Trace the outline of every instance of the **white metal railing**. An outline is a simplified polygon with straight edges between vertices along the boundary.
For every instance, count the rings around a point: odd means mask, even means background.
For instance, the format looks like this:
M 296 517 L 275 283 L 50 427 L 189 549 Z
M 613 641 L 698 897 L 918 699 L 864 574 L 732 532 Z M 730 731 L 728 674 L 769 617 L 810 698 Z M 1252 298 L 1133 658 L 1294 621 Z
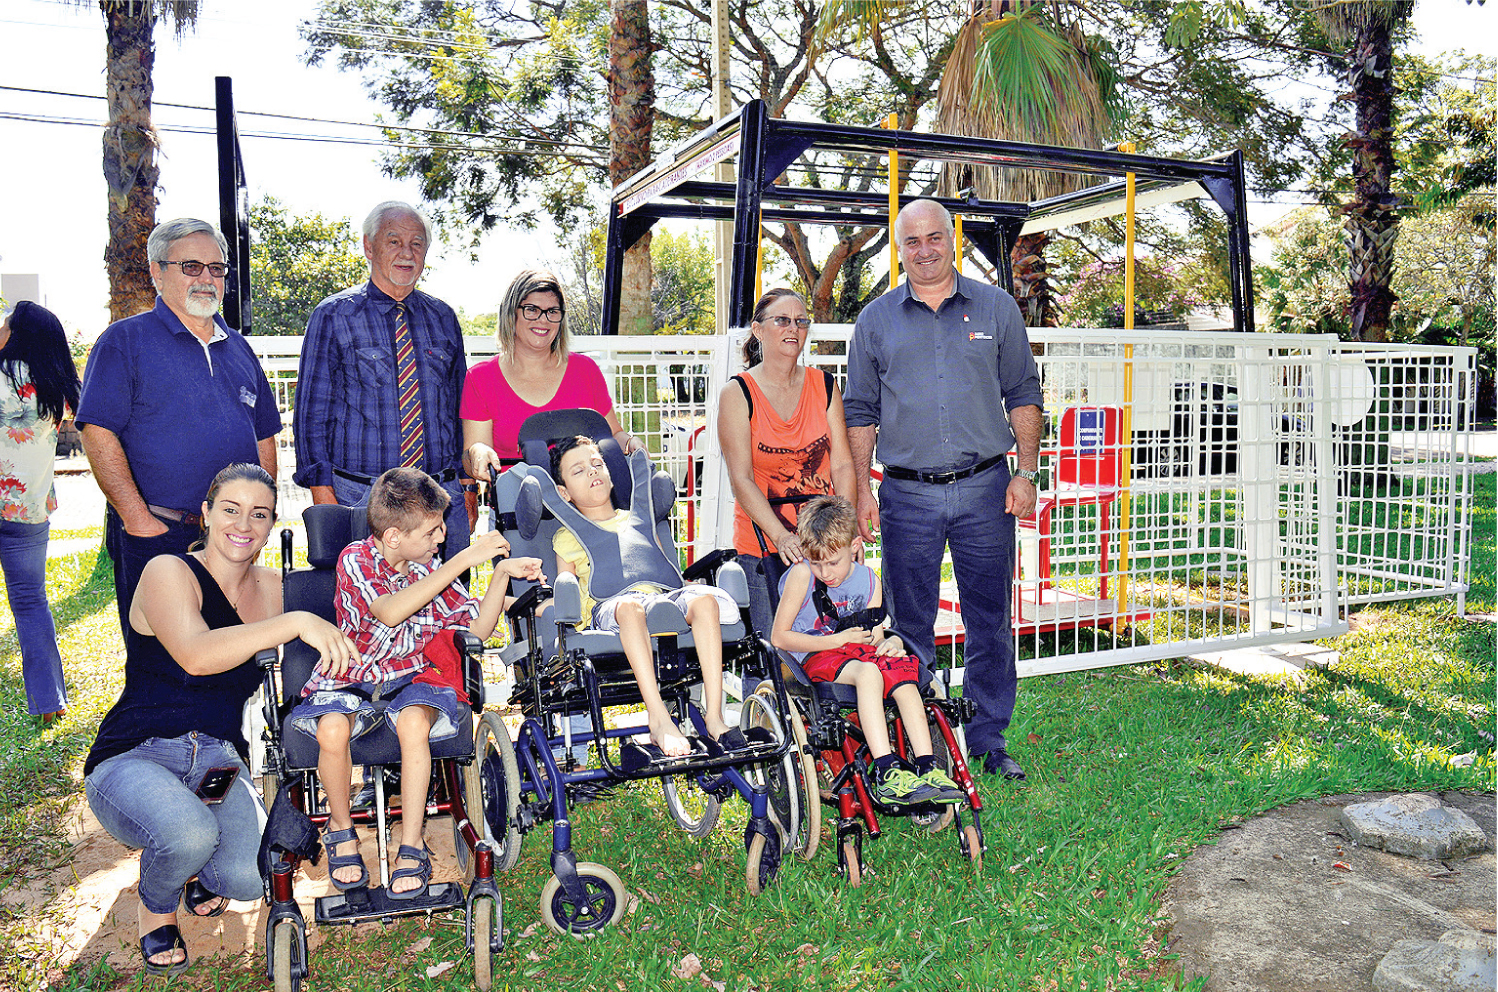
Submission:
M 1050 499 L 1049 513 L 1020 524 L 1014 592 L 1015 627 L 1022 675 L 1087 668 L 1331 634 L 1346 629 L 1341 612 L 1351 603 L 1454 594 L 1462 606 L 1467 586 L 1471 489 L 1468 437 L 1475 394 L 1475 353 L 1472 349 L 1346 344 L 1332 337 L 1138 330 L 1032 329 L 1045 396 L 1042 495 Z M 697 552 L 732 543 L 732 501 L 716 438 L 716 396 L 740 368 L 741 331 L 727 336 L 577 337 L 573 347 L 600 362 L 622 421 L 648 446 L 684 494 L 674 514 L 678 541 Z M 282 488 L 292 511 L 307 494 L 291 483 L 290 409 L 300 338 L 251 338 L 277 388 L 283 411 Z M 844 378 L 850 325 L 822 325 L 813 330 L 806 361 Z M 1078 438 L 1089 452 L 1119 464 L 1112 493 L 1076 480 Z M 950 583 L 943 586 L 942 639 L 961 640 L 960 599 Z M 493 355 L 492 338 L 465 340 L 470 365 Z M 1110 433 L 1108 417 L 1129 420 Z

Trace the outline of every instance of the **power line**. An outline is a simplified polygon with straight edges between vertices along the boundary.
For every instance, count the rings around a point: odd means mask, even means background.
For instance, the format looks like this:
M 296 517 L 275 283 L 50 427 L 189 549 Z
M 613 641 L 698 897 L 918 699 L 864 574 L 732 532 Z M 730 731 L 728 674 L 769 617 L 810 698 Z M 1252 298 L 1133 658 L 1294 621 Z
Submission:
M 236 116 L 259 117 L 326 125 L 375 128 L 456 137 L 467 137 L 491 140 L 498 138 L 575 150 L 581 153 L 604 153 L 608 151 L 607 146 L 590 145 L 553 139 L 510 134 L 496 135 L 477 132 L 430 128 L 391 123 L 343 121 L 277 113 L 236 110 Z M 104 96 L 1 85 L 0 90 L 40 95 L 97 100 L 104 100 Z M 157 101 L 153 106 L 207 112 L 214 112 L 211 107 Z

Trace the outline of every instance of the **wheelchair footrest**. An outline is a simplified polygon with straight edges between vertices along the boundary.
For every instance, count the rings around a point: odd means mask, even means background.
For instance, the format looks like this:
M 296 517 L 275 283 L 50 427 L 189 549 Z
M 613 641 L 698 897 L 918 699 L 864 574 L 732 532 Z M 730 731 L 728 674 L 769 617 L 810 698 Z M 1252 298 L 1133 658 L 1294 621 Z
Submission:
M 383 887 L 357 889 L 318 898 L 315 902 L 315 918 L 318 925 L 352 924 L 374 920 L 388 921 L 397 917 L 464 909 L 466 902 L 463 886 L 455 882 L 442 882 L 431 884 L 422 896 L 410 899 L 396 899 Z

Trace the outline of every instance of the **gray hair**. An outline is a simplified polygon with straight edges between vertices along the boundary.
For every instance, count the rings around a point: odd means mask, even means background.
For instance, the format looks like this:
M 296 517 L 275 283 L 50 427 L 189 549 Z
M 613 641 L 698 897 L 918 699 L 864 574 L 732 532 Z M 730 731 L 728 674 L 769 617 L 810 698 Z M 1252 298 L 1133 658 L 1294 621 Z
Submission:
M 550 292 L 556 295 L 563 310 L 563 316 L 558 325 L 558 332 L 551 345 L 551 354 L 564 360 L 568 354 L 569 340 L 566 294 L 557 276 L 548 270 L 528 269 L 518 274 L 509 286 L 498 310 L 496 324 L 496 339 L 499 352 L 507 357 L 511 354 L 515 339 L 515 326 L 519 307 L 525 298 L 535 292 Z
M 397 213 L 413 216 L 420 222 L 424 230 L 424 235 L 429 245 L 432 240 L 431 224 L 427 217 L 413 206 L 405 202 L 391 200 L 377 204 L 366 217 L 362 229 L 363 237 L 372 240 L 377 237 L 387 215 Z
M 907 204 L 899 211 L 893 225 L 891 233 L 894 240 L 899 241 L 901 237 L 900 230 L 901 222 L 912 208 L 921 205 L 928 205 L 935 208 L 939 212 L 945 223 L 945 229 L 950 236 L 955 230 L 953 218 L 949 210 L 939 202 L 929 199 L 916 199 Z
M 214 237 L 226 262 L 229 258 L 229 248 L 225 238 L 216 227 L 204 221 L 193 218 L 179 218 L 159 223 L 148 236 L 147 247 L 148 261 L 153 264 L 159 264 L 166 261 L 173 244 L 186 237 L 201 233 L 208 234 Z

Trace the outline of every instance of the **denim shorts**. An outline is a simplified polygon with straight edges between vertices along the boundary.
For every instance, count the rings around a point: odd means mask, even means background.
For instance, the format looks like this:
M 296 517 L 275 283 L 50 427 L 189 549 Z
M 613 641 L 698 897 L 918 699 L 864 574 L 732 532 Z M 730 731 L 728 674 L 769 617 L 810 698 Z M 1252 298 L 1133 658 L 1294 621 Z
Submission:
M 426 705 L 436 710 L 428 740 L 437 741 L 457 736 L 460 727 L 465 727 L 472 709 L 460 702 L 453 688 L 415 681 L 413 675 L 380 687 L 379 698 L 391 700 L 383 712 L 392 732 L 396 731 L 396 722 L 401 709 L 414 705 Z M 319 719 L 328 714 L 351 714 L 355 716 L 351 739 L 361 736 L 379 725 L 378 712 L 371 700 L 356 692 L 344 690 L 323 690 L 312 693 L 296 706 L 290 717 L 291 727 L 315 740 Z

